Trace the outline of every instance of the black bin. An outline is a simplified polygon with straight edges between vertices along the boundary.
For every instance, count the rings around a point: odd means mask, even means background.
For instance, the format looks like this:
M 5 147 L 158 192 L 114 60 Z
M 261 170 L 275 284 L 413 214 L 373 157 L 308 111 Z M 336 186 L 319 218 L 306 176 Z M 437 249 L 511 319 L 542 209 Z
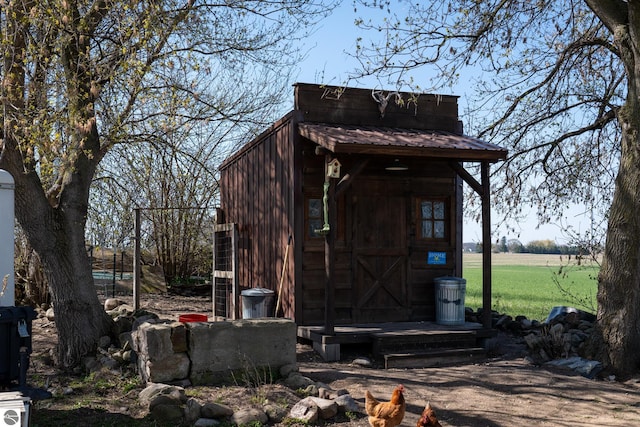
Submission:
M 32 351 L 32 321 L 36 316 L 35 310 L 29 306 L 10 306 L 8 307 L 0 307 L 0 384 L 5 385 L 9 385 L 12 381 L 19 380 L 21 386 L 23 386 L 25 381 L 29 362 L 29 356 Z

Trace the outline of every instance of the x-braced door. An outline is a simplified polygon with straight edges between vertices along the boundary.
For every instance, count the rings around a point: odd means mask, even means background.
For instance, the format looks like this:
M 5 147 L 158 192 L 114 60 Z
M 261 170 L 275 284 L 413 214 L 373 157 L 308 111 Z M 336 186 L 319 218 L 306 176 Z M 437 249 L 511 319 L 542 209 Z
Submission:
M 400 191 L 391 191 L 382 193 L 358 194 L 355 205 L 354 278 L 355 285 L 353 314 L 355 322 L 362 323 L 398 321 L 407 321 L 410 314 L 407 287 L 407 272 L 408 258 L 405 198 Z

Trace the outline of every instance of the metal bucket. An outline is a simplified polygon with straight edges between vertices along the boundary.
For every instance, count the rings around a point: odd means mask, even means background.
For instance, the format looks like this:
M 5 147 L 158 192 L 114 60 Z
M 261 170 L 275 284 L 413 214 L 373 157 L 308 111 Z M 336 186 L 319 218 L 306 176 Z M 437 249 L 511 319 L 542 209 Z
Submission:
M 248 289 L 241 292 L 242 300 L 242 318 L 244 319 L 268 317 L 271 310 L 274 297 L 274 291 L 269 289 L 261 288 L 251 288 L 253 289 Z

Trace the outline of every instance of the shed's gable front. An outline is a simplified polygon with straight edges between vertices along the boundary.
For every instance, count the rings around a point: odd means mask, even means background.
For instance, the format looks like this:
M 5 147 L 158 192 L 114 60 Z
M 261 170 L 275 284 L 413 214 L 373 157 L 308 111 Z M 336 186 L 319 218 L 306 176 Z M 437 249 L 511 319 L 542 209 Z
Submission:
M 486 182 L 477 182 L 464 168 L 462 162 L 480 162 L 484 171 L 488 164 L 506 158 L 507 150 L 462 134 L 462 125 L 457 116 L 457 97 L 424 95 L 298 84 L 295 88 L 295 109 L 271 128 L 227 160 L 221 168 L 222 208 L 228 222 L 236 222 L 240 231 L 239 289 L 258 286 L 276 291 L 285 316 L 294 318 L 299 325 L 324 325 L 329 330 L 336 324 L 433 320 L 435 316 L 434 279 L 438 276 L 461 275 L 462 227 L 462 180 L 467 181 L 485 199 L 488 195 Z M 337 177 L 327 178 L 326 168 L 337 163 L 341 169 Z M 293 237 L 290 253 L 286 251 L 289 236 Z

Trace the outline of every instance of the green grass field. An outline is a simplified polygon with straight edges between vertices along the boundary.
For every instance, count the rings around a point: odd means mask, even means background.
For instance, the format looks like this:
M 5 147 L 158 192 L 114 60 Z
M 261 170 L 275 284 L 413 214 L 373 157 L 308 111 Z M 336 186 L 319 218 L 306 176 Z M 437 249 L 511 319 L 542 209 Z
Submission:
M 594 313 L 596 309 L 597 275 L 599 267 L 596 263 L 577 264 L 574 258 L 562 257 L 558 255 L 517 254 L 500 253 L 492 255 L 492 309 L 512 316 L 523 315 L 530 319 L 544 321 L 552 307 L 566 305 Z M 465 305 L 475 310 L 482 306 L 482 255 L 475 253 L 464 253 L 463 258 L 463 276 L 467 281 Z

